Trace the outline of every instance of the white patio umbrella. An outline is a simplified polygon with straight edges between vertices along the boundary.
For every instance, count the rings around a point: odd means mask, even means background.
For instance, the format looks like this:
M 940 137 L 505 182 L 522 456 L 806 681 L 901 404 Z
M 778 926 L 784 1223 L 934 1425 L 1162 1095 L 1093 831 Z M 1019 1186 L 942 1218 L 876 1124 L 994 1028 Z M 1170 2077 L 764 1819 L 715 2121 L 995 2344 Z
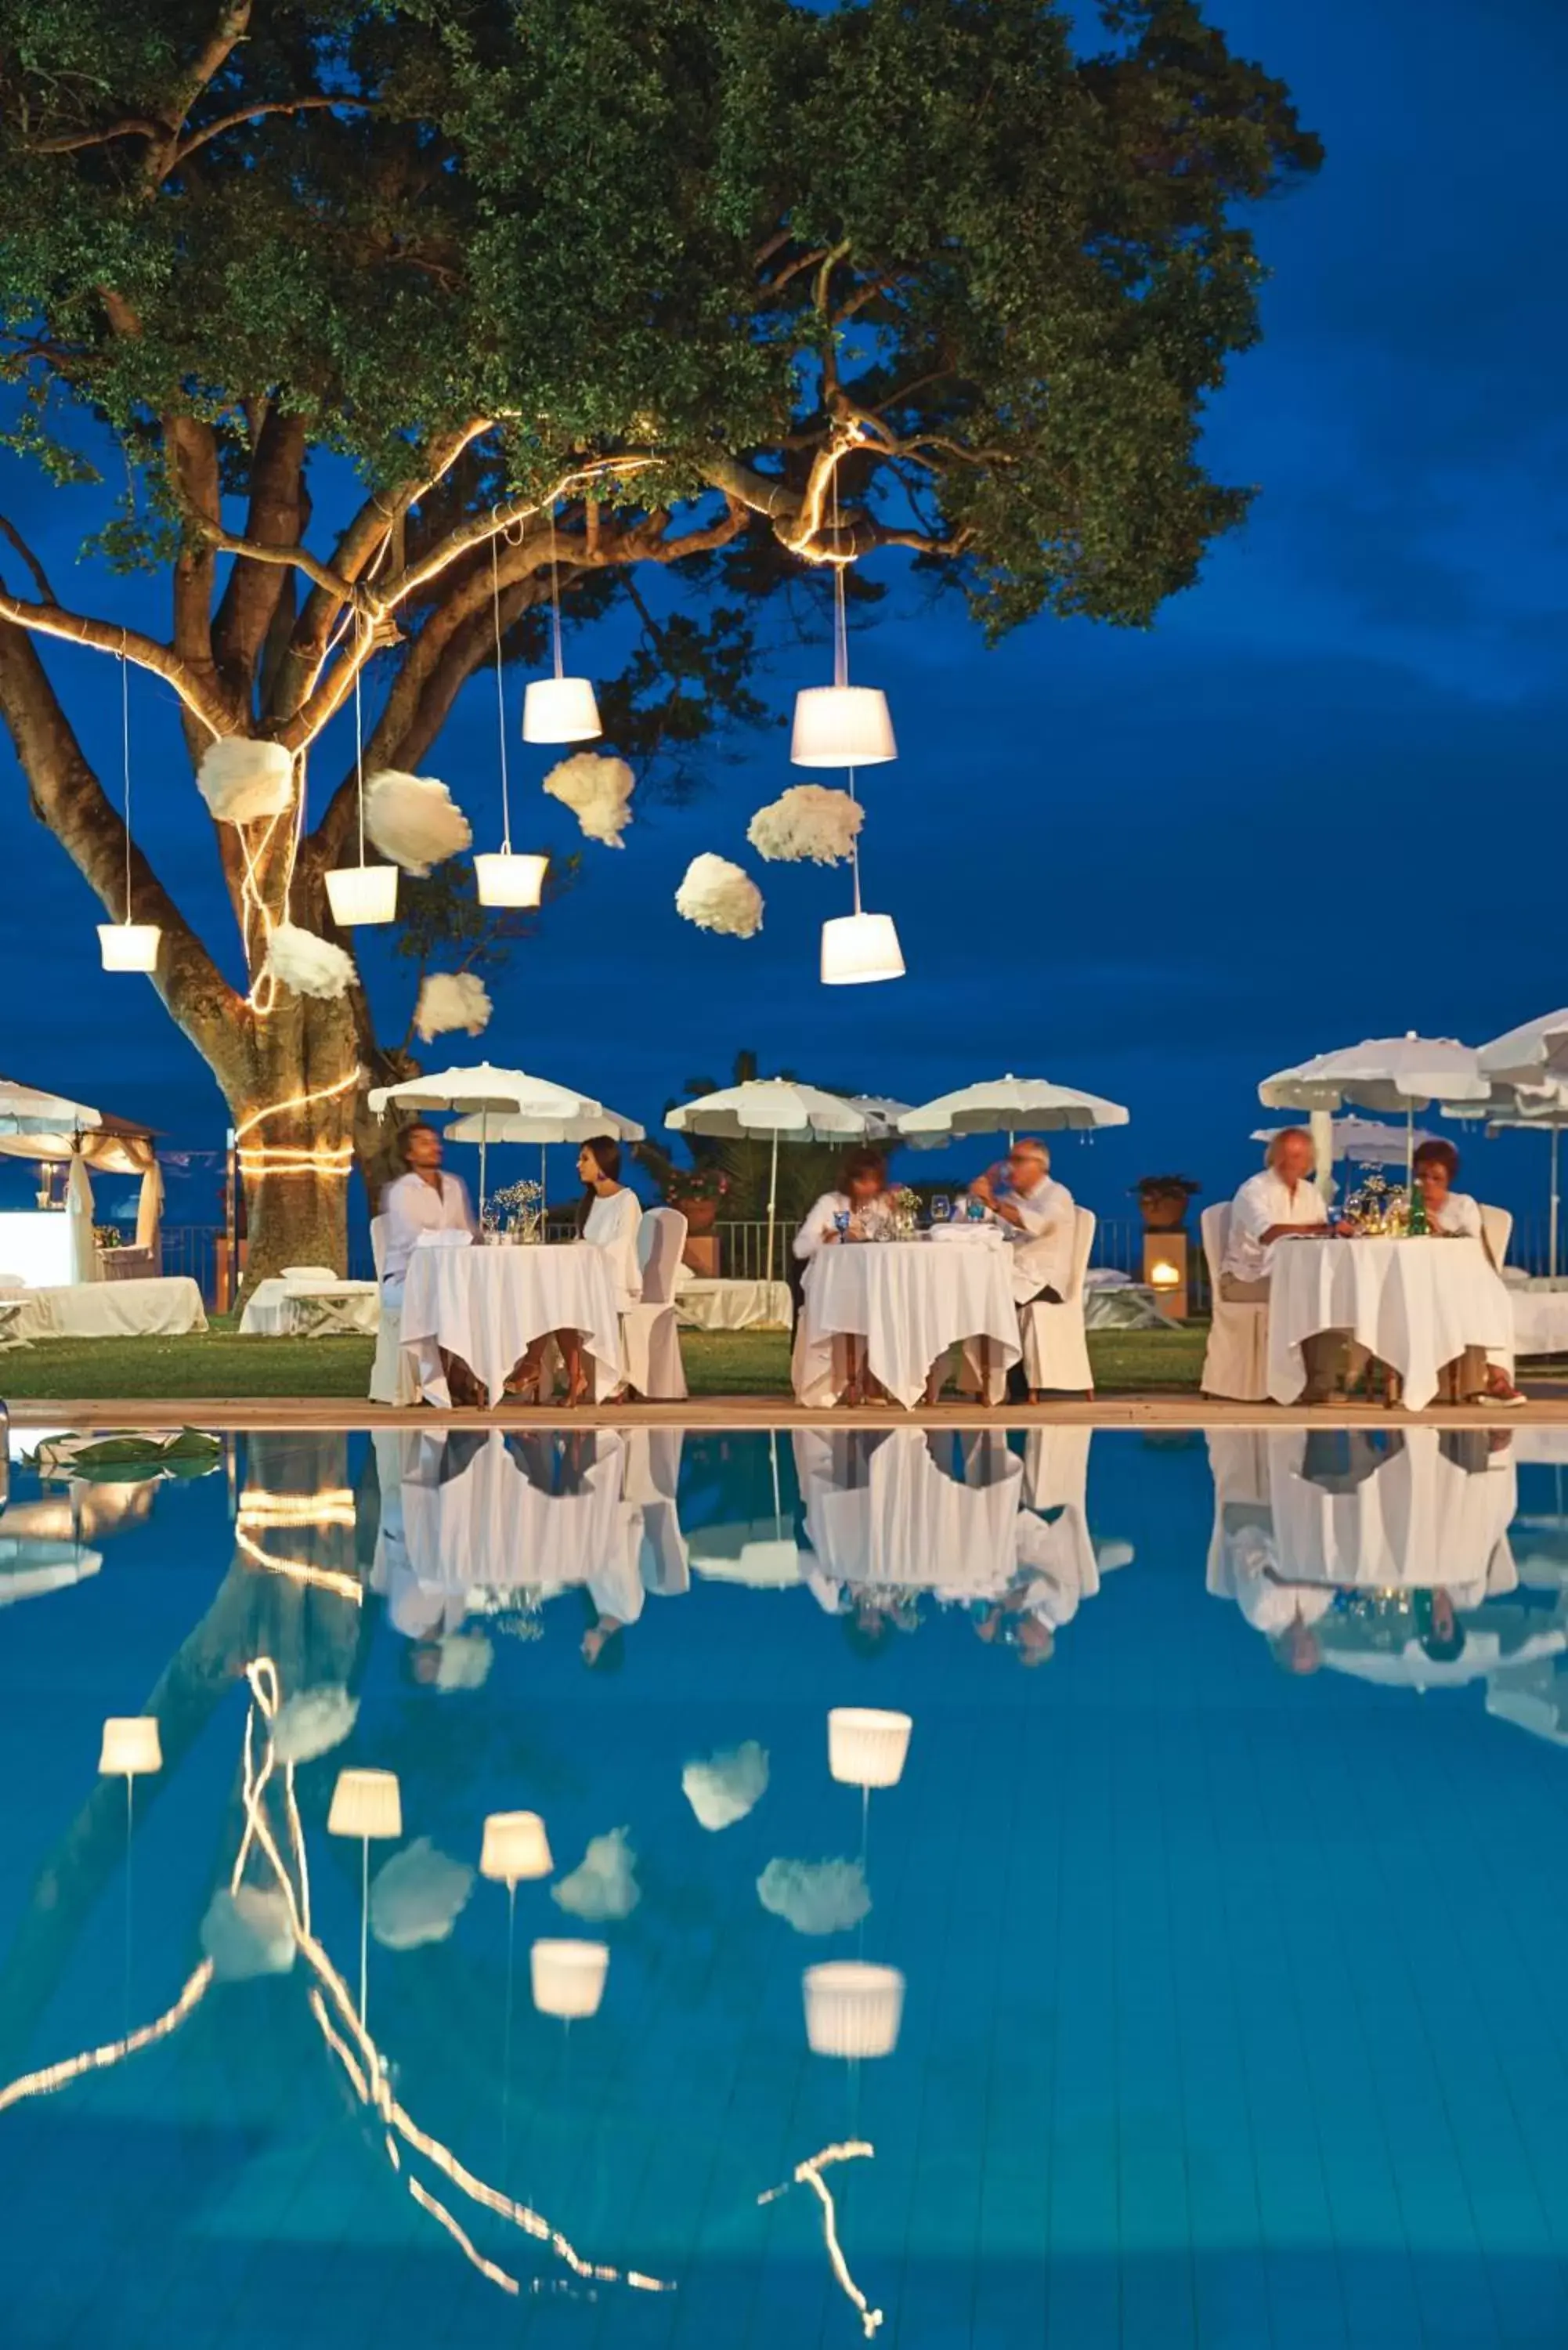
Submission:
M 485 1062 L 467 1067 L 452 1067 L 372 1090 L 369 1097 L 370 1110 L 379 1116 L 392 1103 L 411 1109 L 441 1110 L 478 1113 L 481 1122 L 480 1205 L 483 1211 L 485 1195 L 487 1132 L 490 1118 L 500 1116 L 576 1117 L 586 1107 L 586 1097 L 521 1071 L 505 1069 Z
M 644 1139 L 644 1127 L 585 1097 L 578 1113 L 571 1116 L 512 1114 L 471 1116 L 459 1119 L 446 1129 L 444 1140 L 481 1144 L 538 1144 L 541 1153 L 541 1206 L 546 1178 L 546 1148 L 553 1143 L 582 1143 L 606 1134 L 623 1143 Z
M 1455 1118 L 1484 1119 L 1489 1136 L 1506 1130 L 1538 1130 L 1549 1134 L 1549 1274 L 1555 1280 L 1558 1271 L 1561 1211 L 1560 1165 L 1560 1136 L 1564 1124 L 1568 1124 L 1568 1080 L 1524 1086 L 1495 1078 L 1486 1103 L 1444 1104 L 1445 1113 Z
M 922 1137 L 947 1139 L 958 1135 L 1005 1132 L 1011 1137 L 1022 1128 L 1088 1130 L 1128 1124 L 1127 1108 L 1105 1098 L 1042 1079 L 1018 1077 L 1009 1073 L 998 1079 L 982 1081 L 945 1095 L 905 1113 L 898 1120 L 899 1134 L 912 1142 Z
M 779 1140 L 814 1141 L 827 1139 L 869 1139 L 873 1133 L 873 1121 L 867 1112 L 845 1098 L 791 1079 L 757 1079 L 708 1094 L 670 1111 L 664 1123 L 674 1131 L 723 1139 L 771 1140 L 766 1278 L 773 1279 Z
M 1516 1027 L 1479 1048 L 1478 1058 L 1481 1071 L 1489 1077 L 1522 1087 L 1538 1086 L 1556 1078 L 1568 1078 L 1568 1008 L 1563 1008 Z
M 1411 1031 L 1401 1037 L 1369 1040 L 1324 1055 L 1274 1074 L 1259 1085 L 1259 1098 L 1265 1107 L 1303 1109 L 1313 1114 L 1314 1138 L 1320 1155 L 1332 1149 L 1329 1136 L 1318 1120 L 1349 1105 L 1377 1113 L 1403 1113 L 1406 1119 L 1406 1164 L 1407 1183 L 1412 1170 L 1415 1112 L 1437 1102 L 1486 1099 L 1490 1082 L 1480 1072 L 1476 1051 L 1453 1040 L 1425 1039 Z
M 853 1107 L 865 1114 L 868 1120 L 867 1139 L 876 1142 L 901 1143 L 917 1149 L 925 1150 L 943 1147 L 946 1136 L 907 1137 L 899 1131 L 898 1121 L 909 1112 L 910 1105 L 889 1097 L 861 1095 L 849 1097 Z
M 1331 1120 L 1331 1155 L 1334 1161 L 1348 1160 L 1360 1165 L 1390 1166 L 1405 1162 L 1408 1137 L 1405 1128 L 1352 1116 Z M 1255 1130 L 1250 1139 L 1268 1143 L 1288 1129 L 1284 1126 Z M 1412 1139 L 1416 1148 L 1435 1138 L 1422 1130 L 1417 1130 Z

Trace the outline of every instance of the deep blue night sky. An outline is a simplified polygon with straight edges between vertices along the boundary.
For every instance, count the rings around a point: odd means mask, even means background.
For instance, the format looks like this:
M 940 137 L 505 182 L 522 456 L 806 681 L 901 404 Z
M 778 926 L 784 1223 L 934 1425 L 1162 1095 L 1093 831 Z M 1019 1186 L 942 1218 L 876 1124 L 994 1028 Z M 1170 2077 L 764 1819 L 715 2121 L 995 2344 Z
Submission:
M 725 1075 L 737 1045 L 823 1080 L 917 1098 L 1005 1067 L 1086 1085 L 1131 1107 L 1129 1131 L 1061 1152 L 1059 1172 L 1105 1215 L 1140 1171 L 1179 1168 L 1224 1191 L 1255 1161 L 1256 1079 L 1315 1050 L 1407 1027 L 1477 1041 L 1568 999 L 1559 909 L 1563 744 L 1568 327 L 1555 281 L 1563 205 L 1561 125 L 1568 109 L 1568 16 L 1555 1 L 1225 0 L 1212 11 L 1237 44 L 1284 76 L 1329 151 L 1322 175 L 1262 213 L 1265 341 L 1239 363 L 1210 421 L 1213 469 L 1262 489 L 1251 521 L 1147 635 L 1042 621 L 988 653 L 953 599 L 931 608 L 892 567 L 878 623 L 855 643 L 857 676 L 890 691 L 903 755 L 867 778 L 866 899 L 897 915 L 911 974 L 903 986 L 824 992 L 815 980 L 817 924 L 848 900 L 843 875 L 757 864 L 742 840 L 748 815 L 793 779 L 782 733 L 743 739 L 691 806 L 645 810 L 621 853 L 587 847 L 587 879 L 493 985 L 498 1010 L 481 1049 L 594 1093 L 649 1123 L 690 1074 Z M 0 988 L 8 1009 L 0 1069 L 151 1120 L 176 1144 L 221 1143 L 221 1098 L 145 983 L 98 970 L 94 903 L 57 846 L 31 824 L 9 745 L 0 746 Z M 163 690 L 133 676 L 140 837 L 201 927 L 221 924 L 210 829 L 182 767 Z M 690 856 L 708 847 L 753 866 L 768 897 L 765 931 L 748 944 L 699 935 L 676 919 L 670 899 Z M 87 504 L 46 491 L 0 460 L 0 502 L 41 539 L 64 599 L 115 609 L 125 588 L 71 572 Z M 493 684 L 480 678 L 426 767 L 449 780 L 484 846 L 496 822 Z M 89 751 L 116 760 L 117 680 L 101 657 L 49 654 L 73 690 Z M 1542 1196 L 1542 1146 L 1528 1139 L 1475 1147 L 1473 1187 L 1524 1208 Z M 362 957 L 389 1034 L 404 1027 L 409 985 L 371 950 Z M 823 655 L 792 653 L 764 681 L 775 702 L 826 674 Z M 528 795 L 543 840 L 568 845 L 561 812 Z M 535 784 L 545 761 L 518 745 L 514 775 Z M 318 792 L 339 773 L 340 742 L 318 774 Z

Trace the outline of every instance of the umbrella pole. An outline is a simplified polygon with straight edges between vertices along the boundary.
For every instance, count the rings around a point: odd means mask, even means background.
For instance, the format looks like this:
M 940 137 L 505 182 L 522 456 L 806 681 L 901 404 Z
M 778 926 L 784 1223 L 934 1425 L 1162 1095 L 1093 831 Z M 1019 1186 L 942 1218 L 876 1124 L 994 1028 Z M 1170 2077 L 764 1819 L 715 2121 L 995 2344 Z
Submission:
M 776 1181 L 778 1146 L 778 1133 L 775 1128 L 772 1137 L 768 1211 L 767 1259 L 765 1280 L 771 1284 L 774 1279 L 774 1243 L 776 1211 Z
M 1413 1163 L 1414 1144 L 1413 1138 L 1414 1106 L 1411 1100 L 1407 1103 L 1407 1193 L 1408 1201 L 1414 1182 Z
M 540 1210 L 540 1234 L 544 1235 L 545 1212 L 547 1201 L 547 1146 L 541 1141 Z
M 1560 1140 L 1560 1121 L 1553 1117 L 1551 1132 L 1550 1153 L 1549 1262 L 1549 1275 L 1555 1280 L 1558 1273 L 1560 1204 L 1559 1175 Z
M 487 1108 L 482 1110 L 482 1129 L 480 1148 L 480 1214 L 482 1220 L 485 1210 L 486 1191 L 487 1139 L 488 1114 Z

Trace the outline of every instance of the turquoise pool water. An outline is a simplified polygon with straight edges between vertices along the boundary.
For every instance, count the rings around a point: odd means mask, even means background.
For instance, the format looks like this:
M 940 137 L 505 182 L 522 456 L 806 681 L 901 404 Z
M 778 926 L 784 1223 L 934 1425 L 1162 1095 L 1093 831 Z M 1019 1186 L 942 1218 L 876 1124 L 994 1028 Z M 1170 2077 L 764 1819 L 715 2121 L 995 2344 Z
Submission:
M 1153 1441 L 1125 1434 L 800 1437 L 251 1438 L 192 1483 L 95 1488 L 14 1472 L 0 1553 L 0 2332 L 8 2350 L 470 2345 L 1549 2345 L 1568 2339 L 1568 1755 L 1565 1471 L 1539 1433 L 1370 1440 L 1320 1431 Z M 891 2053 L 857 2061 L 808 2047 L 802 1973 L 828 1959 L 898 1969 L 907 1986 Z M 868 1795 L 830 1775 L 827 1713 L 843 1705 L 909 1713 L 902 1775 Z M 370 1846 L 366 2014 L 358 2020 L 364 1846 L 327 1826 L 344 1768 L 396 1773 L 402 1833 Z M 532 1944 L 566 1936 L 608 1950 L 601 2005 L 569 2024 L 534 2003 Z M 544 1818 L 554 1866 L 509 1896 L 477 1871 L 486 1814 L 527 1808 Z M 128 1782 L 98 1772 L 105 1717 L 157 1712 L 162 1768 Z

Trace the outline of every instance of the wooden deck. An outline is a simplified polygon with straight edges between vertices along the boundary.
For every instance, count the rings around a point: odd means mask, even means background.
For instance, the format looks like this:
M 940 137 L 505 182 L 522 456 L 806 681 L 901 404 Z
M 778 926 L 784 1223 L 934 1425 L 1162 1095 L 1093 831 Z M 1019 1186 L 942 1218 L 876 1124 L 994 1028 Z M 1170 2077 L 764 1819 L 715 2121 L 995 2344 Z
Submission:
M 224 1398 L 19 1399 L 9 1408 L 15 1428 L 126 1429 L 194 1425 L 213 1430 L 511 1427 L 529 1425 L 766 1429 L 913 1426 L 954 1429 L 1053 1424 L 1113 1429 L 1181 1430 L 1216 1428 L 1280 1430 L 1299 1426 L 1433 1426 L 1500 1430 L 1545 1426 L 1568 1428 L 1568 1393 L 1535 1397 L 1513 1411 L 1460 1405 L 1416 1412 L 1341 1402 L 1324 1408 L 1213 1401 L 1193 1393 L 1147 1393 L 986 1409 L 971 1404 L 949 1403 L 906 1411 L 888 1406 L 813 1411 L 786 1396 L 701 1397 L 680 1402 L 531 1409 L 511 1406 L 497 1411 L 439 1410 L 424 1406 L 391 1409 L 344 1399 Z

